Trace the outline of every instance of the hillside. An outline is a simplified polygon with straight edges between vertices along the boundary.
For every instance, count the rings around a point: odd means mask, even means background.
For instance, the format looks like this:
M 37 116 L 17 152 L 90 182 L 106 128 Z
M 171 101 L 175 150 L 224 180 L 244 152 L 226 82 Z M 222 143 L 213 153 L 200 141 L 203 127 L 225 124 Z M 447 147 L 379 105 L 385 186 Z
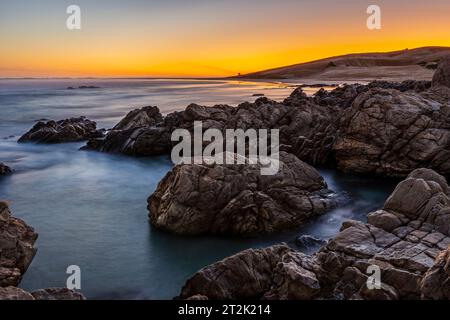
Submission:
M 319 60 L 287 66 L 243 75 L 233 78 L 256 79 L 309 79 L 318 81 L 355 80 L 372 80 L 376 79 L 395 80 L 413 79 L 420 80 L 430 80 L 433 74 L 439 60 L 445 56 L 450 55 L 450 47 L 424 47 L 414 49 L 383 53 L 367 53 L 351 54 L 327 58 Z

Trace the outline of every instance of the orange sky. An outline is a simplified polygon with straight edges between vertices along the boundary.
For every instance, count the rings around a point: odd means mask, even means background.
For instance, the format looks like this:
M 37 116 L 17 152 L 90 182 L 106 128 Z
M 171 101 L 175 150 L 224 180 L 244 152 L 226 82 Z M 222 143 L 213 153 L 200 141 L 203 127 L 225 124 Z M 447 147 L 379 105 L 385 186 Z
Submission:
M 184 76 L 188 77 L 227 76 L 297 63 L 330 56 L 358 52 L 387 51 L 426 46 L 450 46 L 450 1 L 378 1 L 382 11 L 382 30 L 370 32 L 366 27 L 366 8 L 371 2 L 350 0 L 334 1 L 317 0 L 313 1 L 299 0 L 270 1 L 266 0 L 216 1 L 193 0 L 189 1 L 174 0 L 169 2 L 136 0 L 132 1 L 77 1 L 82 10 L 82 30 L 70 31 L 65 28 L 66 8 L 72 1 L 57 0 L 25 1 L 20 0 L 12 4 L 0 3 L 0 77 L 104 76 L 108 77 L 131 76 Z

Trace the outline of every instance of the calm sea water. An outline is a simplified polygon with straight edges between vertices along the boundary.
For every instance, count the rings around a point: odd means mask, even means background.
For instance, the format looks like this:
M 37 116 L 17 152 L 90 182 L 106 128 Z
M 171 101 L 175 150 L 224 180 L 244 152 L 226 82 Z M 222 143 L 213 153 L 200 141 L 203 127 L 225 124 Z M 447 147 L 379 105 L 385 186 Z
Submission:
M 110 128 L 132 109 L 147 105 L 158 105 L 163 113 L 182 109 L 192 102 L 209 105 L 224 103 L 235 105 L 242 102 L 254 100 L 253 94 L 262 93 L 275 100 L 283 100 L 293 89 L 281 84 L 201 80 L 0 80 L 0 159 L 15 169 L 15 174 L 0 179 L 0 198 L 11 202 L 14 215 L 24 219 L 39 232 L 38 252 L 21 285 L 24 289 L 32 290 L 47 287 L 65 287 L 67 277 L 66 268 L 70 265 L 79 265 L 82 273 L 82 292 L 89 298 L 170 299 L 176 295 L 187 278 L 202 267 L 244 249 L 263 247 L 282 242 L 292 242 L 297 235 L 307 234 L 326 239 L 336 234 L 342 222 L 348 219 L 365 220 L 366 213 L 379 208 L 393 189 L 395 181 L 363 179 L 344 175 L 331 170 L 321 170 L 331 189 L 349 192 L 354 200 L 351 204 L 315 219 L 299 229 L 280 234 L 255 238 L 195 237 L 181 237 L 155 230 L 148 222 L 146 200 L 172 166 L 169 157 L 135 158 L 92 152 L 77 151 L 83 143 L 51 145 L 17 144 L 17 139 L 39 119 L 59 119 L 83 115 L 98 122 L 100 127 Z M 99 89 L 67 90 L 69 86 L 77 87 L 81 85 L 95 85 Z

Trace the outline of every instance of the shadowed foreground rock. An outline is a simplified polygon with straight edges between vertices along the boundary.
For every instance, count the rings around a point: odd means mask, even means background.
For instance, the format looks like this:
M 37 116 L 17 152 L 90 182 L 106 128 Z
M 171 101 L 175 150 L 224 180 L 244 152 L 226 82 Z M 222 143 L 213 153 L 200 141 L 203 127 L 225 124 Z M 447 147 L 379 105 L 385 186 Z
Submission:
M 35 255 L 36 251 L 34 244 L 37 238 L 37 233 L 22 220 L 12 217 L 8 204 L 4 201 L 0 201 L 0 300 L 84 300 L 84 296 L 77 292 L 64 288 L 52 288 L 39 290 L 35 292 L 30 293 L 16 287 L 20 282 L 24 273 L 25 273 Z
M 96 123 L 83 117 L 73 118 L 57 121 L 39 122 L 35 124 L 33 128 L 22 136 L 17 142 L 21 142 L 54 143 L 61 143 L 82 141 L 92 138 L 101 137 L 103 134 L 102 130 L 96 130 Z
M 270 233 L 295 227 L 315 215 L 321 214 L 337 206 L 342 199 L 328 189 L 324 180 L 316 170 L 291 154 L 280 152 L 280 167 L 277 174 L 265 176 L 260 173 L 261 165 L 212 165 L 188 164 L 175 166 L 159 184 L 155 193 L 148 198 L 151 222 L 156 227 L 179 234 L 225 234 L 248 235 Z
M 237 299 L 241 298 L 258 299 L 369 299 L 448 299 L 450 295 L 449 276 L 450 212 L 449 188 L 444 178 L 430 169 L 418 169 L 411 173 L 406 180 L 400 183 L 387 201 L 383 209 L 369 214 L 367 224 L 355 221 L 349 221 L 344 223 L 339 234 L 317 253 L 310 256 L 295 251 L 286 246 L 275 246 L 258 250 L 247 250 L 204 268 L 187 281 L 180 294 L 180 298 L 188 298 L 194 295 L 200 295 L 213 299 Z M 381 289 L 370 290 L 367 285 L 369 266 L 379 266 L 381 273 Z
M 33 246 L 37 238 L 37 235 L 32 228 L 28 226 L 25 222 L 19 219 L 12 217 L 8 204 L 4 201 L 0 201 L 0 287 L 7 286 L 16 286 L 20 283 L 23 274 L 24 274 L 34 257 L 36 250 Z

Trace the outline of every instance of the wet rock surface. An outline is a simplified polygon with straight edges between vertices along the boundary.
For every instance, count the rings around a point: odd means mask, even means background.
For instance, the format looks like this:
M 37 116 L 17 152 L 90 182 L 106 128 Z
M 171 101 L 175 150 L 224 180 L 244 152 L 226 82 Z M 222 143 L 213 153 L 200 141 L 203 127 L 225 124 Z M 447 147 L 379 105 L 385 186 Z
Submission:
M 37 238 L 37 233 L 22 220 L 12 217 L 11 214 L 8 203 L 0 200 L 0 287 L 9 286 L 17 286 L 20 282 L 24 273 L 26 272 L 36 252 L 34 245 Z
M 33 128 L 19 138 L 18 142 L 24 143 L 25 142 L 48 143 L 48 144 L 59 143 L 74 142 L 86 140 L 93 138 L 101 137 L 104 133 L 102 130 L 97 130 L 95 122 L 83 117 L 76 118 L 72 118 L 58 121 L 46 121 L 48 122 L 40 121 L 35 124 Z
M 291 154 L 280 152 L 280 168 L 276 175 L 261 175 L 261 165 L 221 165 L 191 164 L 177 165 L 159 184 L 154 194 L 149 197 L 148 204 L 152 224 L 159 228 L 179 234 L 202 234 L 206 233 L 221 234 L 249 235 L 275 232 L 297 226 L 307 219 L 339 206 L 340 196 L 327 189 L 325 181 L 316 170 Z
M 373 299 L 378 300 L 389 299 L 448 299 L 449 289 L 450 203 L 449 188 L 444 177 L 429 169 L 417 169 L 398 185 L 381 210 L 369 214 L 368 223 L 349 221 L 343 224 L 340 233 L 314 255 L 305 255 L 286 246 L 276 246 L 258 250 L 247 250 L 204 268 L 187 281 L 180 294 L 180 298 L 187 298 L 193 295 L 201 295 L 215 299 L 235 299 L 243 297 L 257 299 Z M 381 288 L 371 290 L 367 284 L 370 274 L 367 269 L 374 266 L 380 269 Z M 251 286 L 243 288 L 241 284 L 246 283 L 247 277 Z M 233 279 L 237 276 L 244 278 Z

